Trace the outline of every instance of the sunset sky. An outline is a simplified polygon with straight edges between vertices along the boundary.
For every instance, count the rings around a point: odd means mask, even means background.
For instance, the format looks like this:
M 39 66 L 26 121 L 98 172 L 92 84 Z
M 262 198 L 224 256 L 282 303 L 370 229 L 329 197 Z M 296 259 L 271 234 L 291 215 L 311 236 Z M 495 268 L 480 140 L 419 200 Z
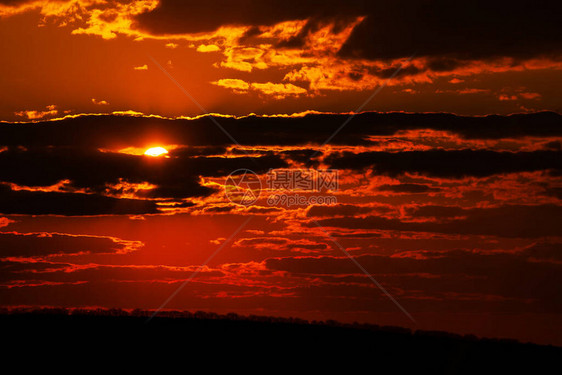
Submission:
M 464 333 L 562 345 L 562 26 L 562 6 L 556 1 L 399 1 L 117 0 L 30 1 L 0 0 L 0 268 L 0 306 L 9 307 L 124 308 L 197 310 L 361 322 Z M 338 170 L 338 187 L 319 191 L 287 191 L 267 185 L 271 170 Z M 257 198 L 249 204 L 232 199 L 228 177 L 233 171 L 253 171 L 262 188 L 248 188 Z M 288 206 L 271 200 L 280 194 L 305 196 L 307 203 Z M 330 204 L 310 203 L 320 195 L 335 200 Z

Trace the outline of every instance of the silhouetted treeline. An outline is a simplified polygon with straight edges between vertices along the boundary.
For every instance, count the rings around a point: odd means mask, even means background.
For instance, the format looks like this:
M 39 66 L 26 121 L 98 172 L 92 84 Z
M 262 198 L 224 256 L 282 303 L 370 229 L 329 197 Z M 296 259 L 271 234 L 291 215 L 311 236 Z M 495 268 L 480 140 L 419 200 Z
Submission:
M 233 313 L 222 315 L 207 312 L 161 311 L 151 320 L 152 311 L 140 310 L 127 311 L 119 309 L 0 309 L 0 326 L 3 341 L 22 353 L 31 355 L 42 354 L 83 358 L 89 363 L 110 360 L 127 360 L 130 366 L 142 365 L 143 361 L 164 358 L 168 361 L 199 361 L 210 358 L 212 366 L 233 365 L 242 360 L 248 361 L 247 366 L 252 366 L 263 360 L 269 361 L 269 368 L 262 368 L 263 372 L 307 364 L 315 372 L 344 367 L 348 372 L 357 370 L 390 373 L 409 371 L 416 373 L 541 373 L 549 368 L 559 373 L 562 348 L 532 344 L 503 339 L 480 339 L 473 335 L 459 335 L 446 332 L 411 330 L 405 328 L 353 323 L 347 324 L 332 321 L 307 321 L 302 319 L 259 316 L 243 316 Z
M 333 320 L 320 321 L 314 320 L 310 321 L 305 319 L 290 317 L 281 317 L 250 315 L 246 316 L 233 313 L 229 313 L 223 315 L 211 312 L 201 311 L 192 312 L 188 311 L 167 310 L 165 311 L 160 311 L 156 314 L 156 318 L 215 320 L 244 321 L 250 322 L 273 323 L 295 324 L 350 328 L 382 332 L 387 332 L 408 335 L 413 335 L 444 338 L 473 341 L 477 340 L 510 343 L 519 343 L 516 339 L 496 338 L 480 338 L 471 334 L 463 335 L 442 331 L 431 331 L 419 330 L 413 331 L 407 328 L 394 326 L 381 326 L 373 324 L 361 323 L 344 323 Z M 60 308 L 20 308 L 10 309 L 0 308 L 0 315 L 33 316 L 41 315 L 78 316 L 123 317 L 145 318 L 149 320 L 155 311 L 137 309 L 129 311 L 115 308 L 107 309 L 100 308 L 94 309 L 86 309 L 76 308 L 72 309 Z

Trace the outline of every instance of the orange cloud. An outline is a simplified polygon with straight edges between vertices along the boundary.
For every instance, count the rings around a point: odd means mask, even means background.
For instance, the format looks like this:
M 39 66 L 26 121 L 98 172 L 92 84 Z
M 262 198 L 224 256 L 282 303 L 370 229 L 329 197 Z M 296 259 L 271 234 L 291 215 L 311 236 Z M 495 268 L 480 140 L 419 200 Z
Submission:
M 503 95 L 503 94 L 501 95 L 497 98 L 501 101 L 517 100 L 517 96 L 515 95 Z
M 530 100 L 537 99 L 538 99 L 542 96 L 540 94 L 531 92 L 524 92 L 519 94 L 522 98 Z
M 10 186 L 11 191 L 21 191 L 44 192 L 85 192 L 85 190 L 74 189 L 71 185 L 71 180 L 62 180 L 50 186 L 38 186 L 40 187 L 34 186 L 35 187 L 18 185 L 13 183 L 3 183 L 3 185 Z
M 238 79 L 220 79 L 220 80 L 212 82 L 212 84 L 222 87 L 228 88 L 233 90 L 236 92 L 245 92 L 250 88 L 250 84 L 242 80 Z
M 252 89 L 259 91 L 264 94 L 273 96 L 278 99 L 283 98 L 287 96 L 296 96 L 307 93 L 306 89 L 291 84 L 275 83 L 268 82 L 266 83 L 252 83 L 251 85 Z
M 56 109 L 56 105 L 51 105 L 47 106 L 45 111 L 31 110 L 27 110 L 16 112 L 15 113 L 16 116 L 25 117 L 30 120 L 35 120 L 44 118 L 50 116 L 54 116 L 58 114 L 58 110 Z
M 91 100 L 93 104 L 98 105 L 109 105 L 109 103 L 107 101 L 103 100 L 98 100 L 94 98 L 91 99 Z
M 306 94 L 307 90 L 301 87 L 296 86 L 292 84 L 276 83 L 266 82 L 268 83 L 248 83 L 239 79 L 222 79 L 217 81 L 212 82 L 212 84 L 230 89 L 239 94 L 246 93 L 251 90 L 267 95 L 274 97 L 272 98 L 281 99 L 290 96 L 296 96 Z
M 9 219 L 5 217 L 0 217 L 0 228 L 5 227 L 14 222 L 16 221 Z
M 197 47 L 197 51 L 200 52 L 213 52 L 218 51 L 221 49 L 216 45 L 212 44 L 206 45 L 202 44 Z

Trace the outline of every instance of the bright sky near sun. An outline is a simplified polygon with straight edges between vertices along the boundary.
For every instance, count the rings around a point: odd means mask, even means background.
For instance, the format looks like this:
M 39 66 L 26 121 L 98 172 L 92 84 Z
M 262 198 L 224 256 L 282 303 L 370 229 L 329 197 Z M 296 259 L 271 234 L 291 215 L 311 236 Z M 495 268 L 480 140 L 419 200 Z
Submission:
M 168 154 L 168 150 L 162 147 L 153 147 L 148 149 L 147 149 L 144 154 L 145 155 L 149 156 L 156 157 Z

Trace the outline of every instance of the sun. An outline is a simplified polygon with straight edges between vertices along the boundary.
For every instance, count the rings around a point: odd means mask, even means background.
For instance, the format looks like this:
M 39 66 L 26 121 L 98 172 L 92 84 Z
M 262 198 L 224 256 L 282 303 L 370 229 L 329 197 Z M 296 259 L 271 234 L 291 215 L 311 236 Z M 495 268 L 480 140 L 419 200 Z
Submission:
M 162 147 L 153 147 L 148 149 L 144 152 L 144 155 L 153 157 L 157 157 L 165 155 L 167 155 L 169 151 Z

